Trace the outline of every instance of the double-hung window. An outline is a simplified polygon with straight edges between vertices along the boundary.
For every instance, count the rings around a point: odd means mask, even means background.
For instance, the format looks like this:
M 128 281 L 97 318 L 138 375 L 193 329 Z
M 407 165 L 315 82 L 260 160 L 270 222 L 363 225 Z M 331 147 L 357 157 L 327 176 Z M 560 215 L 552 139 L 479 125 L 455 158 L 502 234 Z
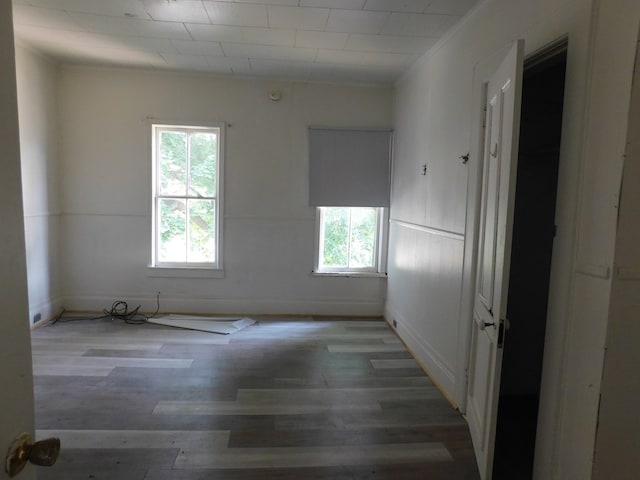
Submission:
M 382 249 L 384 234 L 384 208 L 364 207 L 319 207 L 317 216 L 318 222 L 318 254 L 316 271 L 320 273 L 325 272 L 345 272 L 376 273 L 381 271 L 383 266 Z
M 381 274 L 385 271 L 387 219 L 390 190 L 390 169 L 392 134 L 391 129 L 369 129 L 309 127 L 310 164 L 310 205 L 316 207 L 317 217 L 316 255 L 314 271 L 319 274 Z
M 153 124 L 152 128 L 153 172 L 153 225 L 152 266 L 186 268 L 194 267 L 221 268 L 220 238 L 221 184 L 223 135 L 224 129 L 222 124 L 203 126 Z

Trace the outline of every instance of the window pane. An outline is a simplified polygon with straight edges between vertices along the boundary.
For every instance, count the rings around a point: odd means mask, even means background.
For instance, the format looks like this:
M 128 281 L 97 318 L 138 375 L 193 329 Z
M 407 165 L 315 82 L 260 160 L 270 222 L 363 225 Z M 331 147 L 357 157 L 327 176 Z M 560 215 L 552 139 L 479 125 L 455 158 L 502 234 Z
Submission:
M 374 267 L 375 263 L 374 261 L 377 215 L 376 209 L 372 208 L 351 208 L 351 230 L 349 267 L 356 268 Z
M 215 248 L 215 201 L 211 200 L 188 200 L 189 237 L 188 262 L 215 262 L 216 253 Z
M 159 193 L 165 195 L 186 195 L 187 178 L 186 171 L 187 161 L 186 134 L 182 132 L 160 131 L 159 160 Z
M 349 219 L 349 208 L 325 208 L 323 211 L 324 228 L 323 245 L 321 264 L 322 267 L 348 267 L 348 259 Z
M 194 133 L 189 136 L 190 148 L 190 190 L 189 195 L 208 197 L 215 197 L 216 189 L 217 144 L 217 135 L 213 133 Z
M 161 262 L 186 262 L 186 201 L 181 199 L 160 199 L 158 207 L 159 213 L 159 233 L 158 260 Z

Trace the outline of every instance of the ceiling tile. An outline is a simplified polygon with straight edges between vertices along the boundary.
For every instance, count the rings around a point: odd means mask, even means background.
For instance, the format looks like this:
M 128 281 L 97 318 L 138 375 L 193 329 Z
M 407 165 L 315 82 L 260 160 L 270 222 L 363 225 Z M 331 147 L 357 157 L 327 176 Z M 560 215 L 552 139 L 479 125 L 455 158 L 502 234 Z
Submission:
M 142 19 L 149 18 L 142 3 L 137 0 L 111 0 L 107 1 L 103 0 L 28 0 L 31 5 L 58 9 L 78 13 L 88 13 L 113 16 L 123 16 L 127 13 Z
M 131 36 L 122 36 L 100 35 L 95 37 L 101 39 L 114 45 L 118 45 L 124 48 L 133 49 L 141 51 L 171 53 L 178 53 L 170 39 Z
M 295 34 L 295 30 L 273 29 L 250 27 L 234 27 L 215 25 L 187 24 L 186 27 L 196 41 L 222 41 L 226 42 L 289 46 L 294 46 Z
M 385 35 L 371 35 L 356 34 L 350 35 L 344 49 L 347 50 L 370 52 L 400 53 L 413 54 L 418 54 L 423 52 L 435 44 L 437 38 L 425 37 L 391 36 Z
M 397 12 L 406 12 L 421 13 L 428 7 L 432 0 L 366 0 L 364 8 L 366 10 Z
M 13 13 L 15 25 L 21 25 L 34 26 L 52 29 L 79 31 L 86 30 L 82 26 L 77 23 L 65 12 L 61 10 L 37 7 L 32 7 L 27 5 L 19 4 L 14 6 Z
M 205 1 L 204 5 L 208 14 L 211 24 L 218 25 L 239 26 L 268 27 L 267 16 L 267 11 L 265 5 L 241 4 L 237 4 L 233 3 Z
M 135 66 L 149 66 L 159 58 L 157 53 L 140 48 L 132 48 L 132 44 L 124 44 L 121 38 L 102 35 L 97 36 L 86 32 L 70 31 L 58 31 L 54 37 L 51 36 L 51 30 L 46 28 L 28 26 L 21 29 L 20 39 L 26 40 L 45 54 L 55 56 L 60 59 L 73 63 L 84 63 Z
M 478 0 L 433 0 L 424 12 L 425 13 L 434 14 L 463 15 L 469 11 L 474 6 L 478 3 Z
M 308 30 L 324 30 L 330 11 L 329 9 L 314 8 L 296 7 L 268 6 L 268 12 L 269 26 L 273 28 L 290 28 Z
M 229 74 L 250 74 L 250 69 L 249 61 L 246 59 L 239 59 L 223 57 L 214 57 L 198 55 L 181 55 L 163 54 L 165 61 L 165 68 L 169 68 L 179 70 L 185 69 L 211 73 L 231 75 Z
M 230 68 L 234 74 L 248 74 L 250 71 L 250 65 L 248 59 L 241 59 L 222 57 L 210 57 L 209 61 L 212 71 L 217 72 L 221 71 L 224 68 Z
M 231 43 L 223 43 L 222 46 L 225 56 L 230 57 L 243 57 L 251 59 L 268 59 L 313 62 L 317 53 L 316 49 L 273 46 L 254 45 Z
M 318 48 L 327 49 L 333 49 L 338 50 L 343 49 L 349 37 L 347 33 L 309 31 L 299 30 L 296 31 L 295 44 L 296 47 Z
M 203 55 L 168 54 L 160 54 L 165 59 L 167 67 L 178 69 L 187 68 L 191 70 L 202 71 L 210 71 L 211 65 L 208 57 Z M 231 68 L 227 66 L 227 67 L 221 69 L 225 73 L 232 74 Z
M 184 40 L 173 40 L 172 43 L 177 53 L 189 55 L 223 56 L 224 56 L 224 53 L 219 42 L 188 41 Z
M 331 11 L 325 31 L 338 32 L 372 34 L 379 33 L 387 20 L 390 14 L 385 12 L 358 11 L 344 10 L 331 10 Z
M 179 2 L 167 2 L 155 0 L 144 0 L 144 4 L 147 12 L 154 20 L 179 22 L 200 23 L 204 23 L 209 24 L 209 18 L 203 5 L 202 1 L 188 0 L 182 0 Z
M 367 65 L 385 67 L 405 67 L 411 65 L 417 59 L 417 55 L 413 55 L 390 53 L 356 52 L 352 51 L 329 50 L 319 50 L 316 60 L 319 63 L 359 65 Z
M 71 13 L 71 18 L 84 28 L 99 33 L 103 33 L 117 35 L 125 35 L 174 39 L 191 39 L 189 34 L 182 23 L 167 22 L 163 22 L 122 17 L 113 17 L 89 14 Z
M 294 62 L 278 60 L 258 59 L 250 59 L 251 73 L 254 75 L 274 77 L 284 77 L 295 80 L 310 80 L 316 67 L 315 64 L 308 62 Z
M 251 67 L 249 59 L 230 58 L 224 57 L 217 57 L 214 59 L 212 59 L 212 64 L 215 68 L 216 65 L 227 65 L 232 69 L 233 74 L 238 75 L 251 75 Z
M 300 0 L 300 6 L 310 7 L 314 7 L 329 8 L 338 9 L 361 10 L 364 5 L 366 0 Z
M 446 30 L 459 20 L 459 16 L 417 14 L 399 13 L 392 13 L 380 33 L 392 35 L 424 36 L 437 37 L 441 36 Z
M 294 6 L 298 6 L 298 0 L 232 0 L 236 3 L 247 3 L 256 4 L 273 5 Z
M 21 26 L 18 39 L 30 42 L 38 46 L 45 44 L 51 45 L 85 45 L 91 48 L 96 45 L 99 45 L 103 36 L 98 36 L 82 31 L 56 31 L 56 35 L 52 35 L 53 30 L 46 28 L 34 26 Z
M 61 62 L 132 66 L 252 76 L 256 75 L 283 78 L 374 83 L 388 83 L 399 77 L 404 69 L 436 42 L 438 38 L 480 0 L 12 0 L 15 12 L 15 37 L 21 44 L 28 45 Z
M 384 68 L 367 66 L 351 65 L 341 65 L 340 67 L 323 69 L 313 73 L 312 79 L 318 81 L 323 81 L 373 84 L 389 84 L 394 82 L 399 76 L 398 71 L 394 68 Z

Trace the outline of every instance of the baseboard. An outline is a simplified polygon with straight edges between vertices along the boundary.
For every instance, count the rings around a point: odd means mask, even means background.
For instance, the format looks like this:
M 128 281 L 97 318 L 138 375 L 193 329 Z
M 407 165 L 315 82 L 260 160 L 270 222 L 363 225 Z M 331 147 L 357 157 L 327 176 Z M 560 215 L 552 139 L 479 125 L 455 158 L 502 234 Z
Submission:
M 394 329 L 400 338 L 410 351 L 417 361 L 454 407 L 458 408 L 459 403 L 455 397 L 456 376 L 454 371 L 442 358 L 438 353 L 414 328 L 395 308 L 387 304 L 385 308 L 384 316 L 388 323 L 393 327 L 394 319 L 397 325 Z
M 352 299 L 260 299 L 252 298 L 216 299 L 199 297 L 167 296 L 161 294 L 159 300 L 159 311 L 165 313 L 219 314 L 232 315 L 307 315 L 330 316 L 372 316 L 379 317 L 383 315 L 384 305 L 383 300 Z M 104 294 L 92 296 L 64 296 L 64 308 L 70 311 L 99 311 L 110 308 L 115 301 L 125 301 L 131 309 L 141 306 L 141 312 L 152 313 L 157 309 L 156 295 L 127 296 L 116 294 Z
M 29 322 L 32 329 L 43 325 L 59 314 L 63 307 L 63 298 L 59 295 L 58 297 L 46 300 L 38 303 L 30 304 L 29 307 Z M 39 319 L 35 321 L 36 315 L 39 315 Z

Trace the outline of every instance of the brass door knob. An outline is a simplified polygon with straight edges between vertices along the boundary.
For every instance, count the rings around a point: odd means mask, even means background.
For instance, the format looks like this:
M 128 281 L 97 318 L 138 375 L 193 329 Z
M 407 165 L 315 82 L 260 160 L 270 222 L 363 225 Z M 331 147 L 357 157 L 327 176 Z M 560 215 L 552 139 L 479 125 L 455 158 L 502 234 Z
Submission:
M 14 440 L 7 453 L 5 461 L 5 470 L 11 479 L 22 471 L 27 462 L 41 466 L 52 466 L 56 462 L 60 452 L 61 445 L 59 438 L 49 438 L 33 443 L 31 436 L 27 433 L 23 433 Z

